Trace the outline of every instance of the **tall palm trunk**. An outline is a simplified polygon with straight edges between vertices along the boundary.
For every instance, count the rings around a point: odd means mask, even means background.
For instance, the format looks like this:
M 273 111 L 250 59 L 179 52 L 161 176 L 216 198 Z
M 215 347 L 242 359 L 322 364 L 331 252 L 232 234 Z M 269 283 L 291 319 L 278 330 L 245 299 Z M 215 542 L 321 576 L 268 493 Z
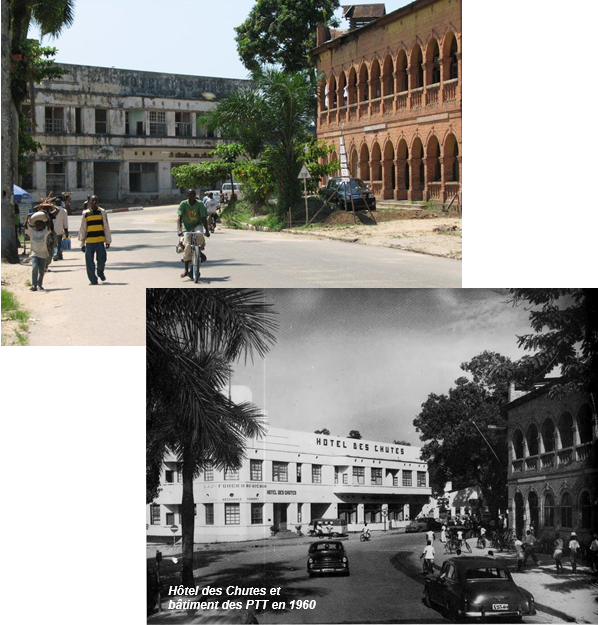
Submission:
M 182 576 L 181 582 L 184 586 L 189 587 L 195 586 L 193 569 L 194 523 L 195 525 L 193 484 L 195 464 L 189 446 L 184 450 L 183 459 L 183 491 L 181 512 L 183 563 Z

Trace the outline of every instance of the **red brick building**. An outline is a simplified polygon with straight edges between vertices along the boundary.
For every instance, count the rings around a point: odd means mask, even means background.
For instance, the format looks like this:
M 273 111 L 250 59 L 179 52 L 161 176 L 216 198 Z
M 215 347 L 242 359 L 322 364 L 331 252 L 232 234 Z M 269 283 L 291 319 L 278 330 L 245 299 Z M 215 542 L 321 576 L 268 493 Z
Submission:
M 358 29 L 344 34 L 319 27 L 317 46 L 312 52 L 317 58 L 317 69 L 323 75 L 318 92 L 317 137 L 335 145 L 334 160 L 339 156 L 339 137 L 343 135 L 350 174 L 371 183 L 377 198 L 397 200 L 448 202 L 461 189 L 461 0 L 417 0 Z

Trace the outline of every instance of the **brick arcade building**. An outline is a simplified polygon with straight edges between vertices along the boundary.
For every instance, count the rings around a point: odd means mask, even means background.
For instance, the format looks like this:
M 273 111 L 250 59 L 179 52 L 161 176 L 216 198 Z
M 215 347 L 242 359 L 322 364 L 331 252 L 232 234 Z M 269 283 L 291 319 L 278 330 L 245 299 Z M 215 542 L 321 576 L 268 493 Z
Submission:
M 418 0 L 353 31 L 343 33 L 319 27 L 317 46 L 312 52 L 317 58 L 317 67 L 322 76 L 318 92 L 317 137 L 335 145 L 331 160 L 339 157 L 339 137 L 343 135 L 350 174 L 369 182 L 379 199 L 448 203 L 461 189 L 461 0 Z

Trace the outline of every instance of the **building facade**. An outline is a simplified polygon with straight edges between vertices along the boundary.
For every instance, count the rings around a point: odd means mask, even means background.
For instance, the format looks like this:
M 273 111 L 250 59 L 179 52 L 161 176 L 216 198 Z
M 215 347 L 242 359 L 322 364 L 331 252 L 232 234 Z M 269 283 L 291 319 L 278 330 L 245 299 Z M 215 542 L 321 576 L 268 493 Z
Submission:
M 25 106 L 24 111 L 31 121 L 31 131 L 35 140 L 42 144 L 42 148 L 32 156 L 31 178 L 22 181 L 22 185 L 36 197 L 40 194 L 69 192 L 76 206 L 94 192 L 102 202 L 131 203 L 148 203 L 154 200 L 180 200 L 181 191 L 174 182 L 170 169 L 176 166 L 210 160 L 209 152 L 216 146 L 217 138 L 197 124 L 198 115 L 213 109 L 221 97 L 247 83 L 241 80 L 190 76 L 63 64 L 59 65 L 66 71 L 62 78 L 45 81 L 36 87 L 34 103 Z
M 210 542 L 256 539 L 269 536 L 272 524 L 280 531 L 292 530 L 301 525 L 304 534 L 311 519 L 320 518 L 340 518 L 347 522 L 349 531 L 361 530 L 365 521 L 375 530 L 406 525 L 430 499 L 427 464 L 420 459 L 420 448 L 280 429 L 269 427 L 264 438 L 247 440 L 246 458 L 240 471 L 205 470 L 194 483 L 195 515 L 195 541 Z M 173 535 L 171 527 L 177 525 L 176 536 L 181 534 L 180 504 L 182 500 L 182 476 L 176 460 L 172 457 L 164 465 L 160 495 L 147 509 L 147 538 L 161 538 Z
M 508 419 L 509 464 L 508 471 L 508 491 L 510 526 L 522 534 L 533 525 L 536 537 L 553 536 L 556 530 L 565 535 L 574 530 L 583 541 L 589 543 L 591 534 L 598 530 L 598 443 L 597 415 L 589 396 L 571 395 L 559 400 L 549 398 L 549 386 L 543 386 L 510 402 L 504 409 Z
M 336 147 L 331 160 L 341 157 L 340 136 L 344 137 L 348 168 L 351 175 L 369 182 L 378 198 L 408 201 L 446 203 L 461 193 L 461 0 L 417 0 L 356 30 L 343 34 L 319 26 L 317 47 L 313 50 L 322 79 L 319 85 L 317 136 Z

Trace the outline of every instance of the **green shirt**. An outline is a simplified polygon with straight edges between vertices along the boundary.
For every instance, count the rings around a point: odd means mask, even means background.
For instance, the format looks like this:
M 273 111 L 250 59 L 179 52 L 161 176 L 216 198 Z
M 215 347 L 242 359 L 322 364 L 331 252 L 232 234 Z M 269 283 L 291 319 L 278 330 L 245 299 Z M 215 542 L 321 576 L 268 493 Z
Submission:
M 189 200 L 185 200 L 180 203 L 177 213 L 178 215 L 182 216 L 183 231 L 188 232 L 193 231 L 197 226 L 201 224 L 203 219 L 207 217 L 207 210 L 203 202 L 197 200 L 193 205 L 189 204 Z

